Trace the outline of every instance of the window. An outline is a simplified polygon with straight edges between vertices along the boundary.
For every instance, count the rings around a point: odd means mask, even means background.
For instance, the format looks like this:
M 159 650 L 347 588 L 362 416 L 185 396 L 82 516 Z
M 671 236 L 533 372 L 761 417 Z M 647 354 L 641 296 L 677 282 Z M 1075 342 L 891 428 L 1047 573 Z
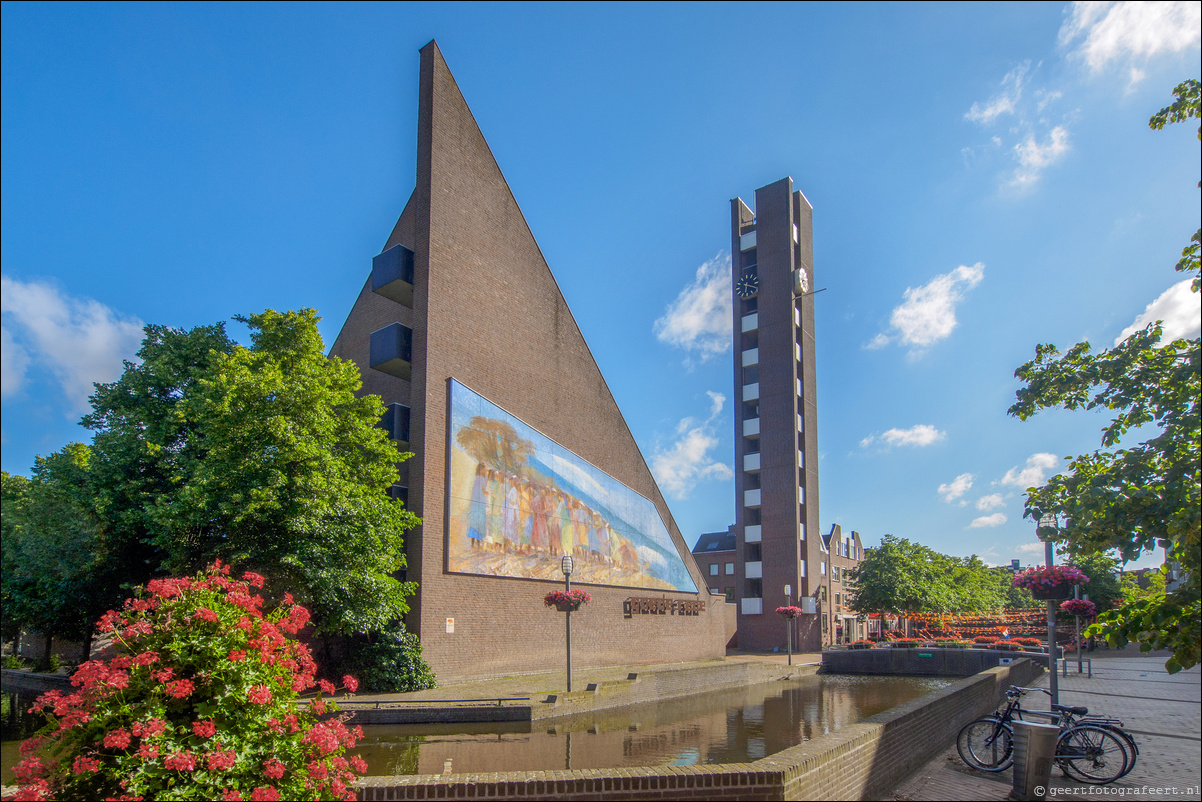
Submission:
M 758 347 L 758 330 L 741 333 L 741 340 L 742 350 L 747 350 Z
M 751 454 L 760 453 L 760 439 L 757 437 L 751 437 L 749 438 L 744 438 L 744 453 Z
M 719 540 L 712 540 L 706 547 L 706 551 L 712 551 L 720 549 L 721 543 Z
M 821 571 L 822 576 L 826 576 L 827 574 L 827 565 L 825 561 L 820 565 L 822 566 Z
M 744 513 L 744 521 L 745 525 L 761 525 L 761 512 L 759 508 L 745 508 Z
M 743 380 L 743 384 L 745 385 L 758 383 L 758 365 L 751 365 L 742 368 Z
M 734 587 L 729 587 L 724 589 L 725 596 L 727 602 L 733 603 L 735 601 L 734 594 Z
M 709 588 L 709 592 L 712 594 L 716 594 L 720 592 L 718 588 Z
M 745 589 L 744 598 L 762 598 L 762 579 L 745 579 Z
M 825 586 L 820 586 L 820 599 L 825 602 L 827 599 L 827 590 Z
M 745 545 L 745 560 L 753 562 L 758 561 L 762 561 L 762 550 L 760 542 Z
M 741 301 L 741 311 L 743 315 L 751 314 L 758 310 L 758 296 L 754 296 L 752 297 Z
M 729 576 L 734 574 L 734 563 L 725 563 L 725 574 Z
M 832 581 L 840 581 L 840 569 L 836 566 L 832 566 Z
M 834 595 L 835 603 L 837 606 L 841 604 L 841 594 L 839 593 L 835 593 Z
M 718 564 L 709 564 L 709 576 L 719 576 L 719 568 Z
M 761 479 L 759 473 L 744 473 L 744 489 L 757 489 L 761 488 Z
M 742 407 L 742 419 L 753 419 L 759 417 L 759 406 L 757 402 L 745 402 Z

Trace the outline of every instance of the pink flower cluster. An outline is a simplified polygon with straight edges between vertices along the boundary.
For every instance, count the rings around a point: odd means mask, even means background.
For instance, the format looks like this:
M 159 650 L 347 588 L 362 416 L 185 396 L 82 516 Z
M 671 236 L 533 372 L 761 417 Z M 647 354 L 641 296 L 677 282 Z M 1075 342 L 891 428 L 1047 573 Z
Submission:
M 315 687 L 317 666 L 308 647 L 288 638 L 307 626 L 311 615 L 288 594 L 280 607 L 265 612 L 266 601 L 253 590 L 266 585 L 263 576 L 247 571 L 240 580 L 230 577 L 230 567 L 218 563 L 196 577 L 153 580 L 143 596 L 127 601 L 121 609 L 107 612 L 99 625 L 111 634 L 118 654 L 110 659 L 85 662 L 72 677 L 74 693 L 49 692 L 40 697 L 30 712 L 44 712 L 51 721 L 41 733 L 21 744 L 23 759 L 14 770 L 19 786 L 16 799 L 86 798 L 97 795 L 117 799 L 155 798 L 182 781 L 197 787 L 201 799 L 355 798 L 351 783 L 367 768 L 361 759 L 342 756 L 361 736 L 361 729 L 346 727 L 347 714 L 319 722 L 314 715 L 338 709 L 319 694 L 307 709 L 295 707 L 295 694 Z M 270 754 L 255 772 L 248 756 Z M 347 675 L 341 683 L 353 694 L 359 683 Z M 338 689 L 323 679 L 320 692 L 330 695 Z
M 1080 585 L 1089 582 L 1089 578 L 1076 566 L 1057 565 L 1049 567 L 1032 567 L 1020 572 L 1014 576 L 1012 583 L 1014 587 L 1032 589 L 1042 588 L 1047 589 L 1053 588 L 1063 584 Z
M 784 606 L 776 608 L 775 613 L 786 618 L 792 619 L 802 614 L 802 608 L 795 606 Z
M 591 600 L 591 594 L 582 590 L 560 591 L 556 590 L 549 593 L 544 597 L 544 604 L 549 607 L 571 604 L 578 605 L 588 604 Z
M 1059 608 L 1061 611 L 1072 615 L 1090 618 L 1096 615 L 1097 611 L 1095 603 L 1089 600 L 1075 599 L 1070 599 L 1060 603 Z

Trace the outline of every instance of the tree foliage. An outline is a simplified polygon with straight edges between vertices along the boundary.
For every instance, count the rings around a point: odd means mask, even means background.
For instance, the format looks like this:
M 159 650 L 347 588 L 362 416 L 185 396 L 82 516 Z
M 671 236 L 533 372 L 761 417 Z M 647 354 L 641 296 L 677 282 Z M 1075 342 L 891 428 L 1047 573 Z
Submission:
M 5 637 L 14 637 L 23 626 L 35 629 L 47 637 L 47 653 L 51 637 L 87 641 L 95 619 L 114 601 L 104 587 L 113 572 L 101 561 L 101 531 L 89 500 L 91 452 L 86 445 L 74 443 L 49 456 L 37 458 L 31 479 L 3 474 L 3 612 Z
M 1044 487 L 1029 489 L 1025 515 L 1036 519 L 1055 512 L 1068 520 L 1055 536 L 1077 555 L 1117 550 L 1125 562 L 1137 558 L 1143 551 L 1163 547 L 1168 558 L 1181 566 L 1185 581 L 1173 591 L 1143 599 L 1102 615 L 1091 633 L 1102 633 L 1116 646 L 1136 639 L 1144 650 L 1170 648 L 1174 653 L 1166 665 L 1170 673 L 1197 664 L 1202 643 L 1199 598 L 1199 562 L 1202 549 L 1202 495 L 1200 481 L 1199 371 L 1201 363 L 1199 338 L 1162 343 L 1162 327 L 1158 322 L 1136 332 L 1110 350 L 1094 353 L 1088 343 L 1077 344 L 1062 356 L 1054 345 L 1037 345 L 1036 357 L 1014 373 L 1024 383 L 1009 413 L 1024 420 L 1046 408 L 1107 409 L 1115 415 L 1102 435 L 1102 449 L 1073 459 L 1067 471 L 1052 478 Z M 1199 82 L 1191 79 L 1175 87 L 1175 102 L 1150 119 L 1152 129 L 1199 116 Z M 1199 229 L 1184 250 L 1175 270 L 1194 273 L 1192 291 L 1199 292 Z M 1156 435 L 1132 447 L 1121 446 L 1127 433 L 1153 431 Z
M 942 554 L 920 544 L 887 534 L 879 547 L 865 549 L 864 559 L 848 575 L 855 588 L 849 592 L 848 606 L 859 612 L 898 615 L 908 613 L 957 614 L 1026 607 L 1030 605 L 1030 595 L 1010 587 L 1009 571 L 989 567 L 976 556 L 960 558 Z
M 96 595 L 101 611 L 157 574 L 193 572 L 217 558 L 275 576 L 313 612 L 316 634 L 342 643 L 373 642 L 371 635 L 400 629 L 414 586 L 396 578 L 405 567 L 404 536 L 419 520 L 387 492 L 396 478 L 396 465 L 406 457 L 377 425 L 385 409 L 378 396 L 356 396 L 362 385 L 359 370 L 351 361 L 326 358 L 314 310 L 280 313 L 271 310 L 239 319 L 251 329 L 249 348 L 234 343 L 221 324 L 185 330 L 149 325 L 136 362 L 128 362 L 116 382 L 98 385 L 83 423 L 94 432 L 92 447 L 77 446 L 80 466 L 69 478 L 59 456 L 41 461 L 28 488 L 12 483 L 12 494 L 31 510 L 40 481 L 70 502 L 55 514 L 43 503 L 39 518 L 38 548 L 57 549 L 55 538 L 87 535 L 94 539 Z M 5 572 L 7 576 L 9 481 L 5 479 Z

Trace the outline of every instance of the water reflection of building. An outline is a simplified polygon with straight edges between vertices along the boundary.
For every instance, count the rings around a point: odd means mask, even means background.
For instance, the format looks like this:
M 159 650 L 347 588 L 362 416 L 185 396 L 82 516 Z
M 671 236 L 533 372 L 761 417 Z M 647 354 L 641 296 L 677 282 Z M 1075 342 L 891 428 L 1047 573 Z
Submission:
M 547 517 L 552 495 L 574 512 L 602 474 L 646 503 L 643 518 L 663 531 L 655 544 L 639 543 L 630 530 L 610 535 L 621 527 L 616 517 L 571 520 L 576 532 L 570 548 L 581 552 L 581 575 L 586 581 L 608 571 L 652 577 L 656 596 L 695 603 L 688 615 L 624 615 L 623 601 L 646 593 L 608 581 L 586 586 L 594 601 L 573 616 L 573 662 L 580 667 L 721 658 L 726 641 L 723 603 L 712 604 L 706 586 L 509 187 L 435 43 L 421 50 L 415 187 L 331 349 L 331 355 L 352 360 L 360 366 L 364 392 L 380 395 L 389 407 L 383 424 L 400 448 L 415 455 L 401 465 L 393 493 L 424 519 L 421 528 L 408 534 L 406 578 L 419 584 L 406 625 L 421 638 L 425 656 L 441 680 L 559 669 L 564 663 L 564 616 L 543 606 L 542 596 L 564 585 L 547 533 L 523 522 Z M 453 380 L 510 416 L 484 434 L 521 421 L 553 443 L 553 456 L 581 480 L 572 488 L 546 471 L 525 470 L 499 451 L 495 460 L 475 454 L 457 492 L 456 455 L 474 451 L 452 432 Z M 474 472 L 485 469 L 499 484 L 501 467 L 507 483 L 503 526 L 472 526 Z M 601 480 L 609 501 L 615 489 Z

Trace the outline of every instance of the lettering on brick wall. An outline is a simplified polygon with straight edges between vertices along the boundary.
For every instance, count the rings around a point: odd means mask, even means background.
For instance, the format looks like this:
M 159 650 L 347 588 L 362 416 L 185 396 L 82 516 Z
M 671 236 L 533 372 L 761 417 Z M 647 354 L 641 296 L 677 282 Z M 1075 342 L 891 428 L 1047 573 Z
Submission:
M 624 602 L 624 616 L 629 619 L 635 615 L 662 615 L 699 616 L 705 609 L 705 602 L 701 600 L 684 600 L 650 597 L 629 597 Z

